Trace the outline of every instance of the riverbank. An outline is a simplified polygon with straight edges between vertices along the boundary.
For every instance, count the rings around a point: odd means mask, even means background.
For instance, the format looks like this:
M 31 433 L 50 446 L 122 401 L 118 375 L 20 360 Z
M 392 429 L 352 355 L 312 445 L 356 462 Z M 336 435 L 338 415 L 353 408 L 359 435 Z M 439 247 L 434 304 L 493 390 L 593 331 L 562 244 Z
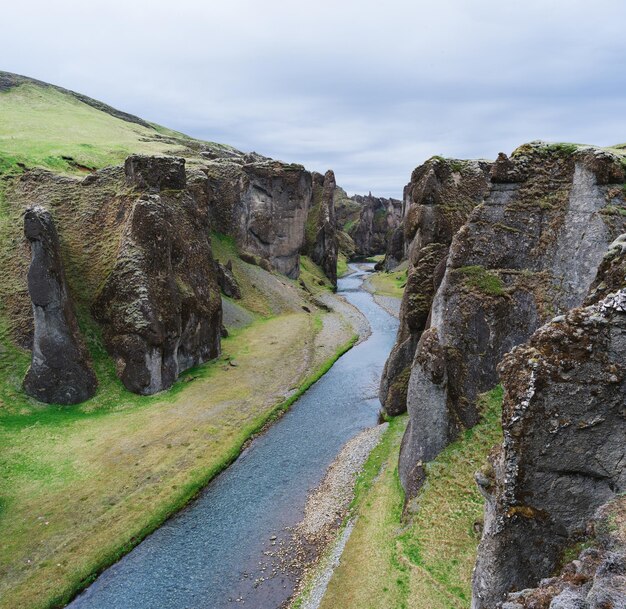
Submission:
M 383 308 L 390 314 L 399 319 L 401 303 L 406 283 L 407 275 L 405 263 L 399 268 L 391 272 L 380 271 L 372 273 L 368 276 L 364 283 L 364 288 L 372 294 L 377 304 Z
M 0 435 L 2 468 L 0 518 L 3 543 L 0 552 L 0 608 L 42 609 L 62 606 L 101 571 L 116 561 L 189 501 L 205 484 L 235 459 L 248 439 L 292 404 L 312 384 L 357 340 L 359 314 L 341 298 L 324 294 L 324 299 L 332 298 L 335 312 L 287 312 L 271 318 L 259 318 L 224 340 L 222 357 L 184 375 L 171 391 L 146 399 L 120 392 L 121 399 L 105 408 L 41 408 L 0 418 Z
M 483 510 L 483 500 L 474 481 L 474 472 L 481 466 L 492 447 L 498 442 L 501 432 L 500 423 L 501 387 L 482 397 L 483 421 L 449 447 L 434 461 L 427 465 L 427 480 L 414 503 L 404 510 L 404 495 L 396 472 L 401 440 L 407 421 L 406 415 L 392 419 L 381 440 L 366 461 L 357 483 L 348 525 L 329 547 L 326 558 L 309 578 L 309 585 L 293 604 L 293 609 L 362 609 L 368 607 L 379 609 L 467 609 L 471 595 L 471 574 L 479 541 Z

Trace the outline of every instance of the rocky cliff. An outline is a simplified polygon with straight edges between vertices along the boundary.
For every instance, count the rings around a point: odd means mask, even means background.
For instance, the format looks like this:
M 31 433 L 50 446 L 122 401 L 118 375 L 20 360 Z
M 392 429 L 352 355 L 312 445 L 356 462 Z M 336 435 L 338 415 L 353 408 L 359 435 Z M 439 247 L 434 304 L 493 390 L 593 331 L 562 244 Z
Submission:
M 31 246 L 32 260 L 28 274 L 28 289 L 32 302 L 34 329 L 31 364 L 24 380 L 24 391 L 39 401 L 64 405 L 79 403 L 94 395 L 97 385 L 90 358 L 80 333 L 72 301 L 68 290 L 56 228 L 49 212 L 39 206 L 27 209 L 24 218 L 24 233 Z
M 474 574 L 473 609 L 491 609 L 504 599 L 505 594 L 533 586 L 552 574 L 565 548 L 583 537 L 587 524 L 598 508 L 626 490 L 626 422 L 625 418 L 626 392 L 626 239 L 625 235 L 613 244 L 604 260 L 584 307 L 557 317 L 534 333 L 526 345 L 515 347 L 500 364 L 500 373 L 505 390 L 503 417 L 504 442 L 492 455 L 489 465 L 476 476 L 486 498 L 485 525 Z M 511 596 L 506 609 L 547 605 L 531 605 L 532 598 L 556 598 L 549 607 L 619 607 L 626 599 L 623 577 L 626 573 L 623 549 L 620 562 L 607 555 L 585 555 L 574 571 L 580 585 L 576 591 L 556 580 L 541 584 L 541 590 Z M 590 583 L 596 570 L 621 576 L 622 603 L 612 605 L 607 594 L 609 582 L 601 579 Z
M 404 487 L 411 490 L 421 475 L 421 463 L 431 459 L 465 428 L 473 426 L 477 422 L 476 396 L 498 383 L 496 366 L 511 348 L 523 342 L 547 319 L 582 302 L 607 246 L 625 227 L 623 192 L 624 171 L 618 157 L 602 150 L 586 147 L 534 143 L 518 148 L 509 159 L 502 154 L 490 170 L 491 186 L 484 203 L 476 206 L 452 241 L 443 279 L 434 297 L 426 327 L 418 342 L 408 381 L 407 404 L 410 420 L 401 451 L 399 470 Z
M 214 230 L 233 237 L 242 251 L 265 260 L 275 269 L 291 278 L 299 277 L 299 257 L 305 242 L 305 226 L 312 198 L 312 175 L 299 165 L 283 163 L 255 155 L 234 155 L 205 162 L 201 168 L 207 178 L 205 186 L 207 195 L 211 222 Z
M 132 157 L 126 161 L 126 179 L 137 190 L 157 191 L 141 195 L 134 201 L 124 224 L 123 235 L 115 263 L 92 306 L 93 317 L 101 324 L 107 349 L 116 362 L 118 374 L 125 386 L 134 393 L 151 394 L 170 387 L 178 377 L 180 372 L 217 356 L 220 350 L 221 305 L 217 280 L 218 270 L 212 258 L 209 233 L 208 210 L 189 193 L 183 190 L 186 184 L 183 159 L 171 159 Z
M 309 211 L 306 227 L 306 245 L 305 250 L 314 262 L 319 265 L 336 288 L 337 282 L 338 233 L 334 199 L 336 188 L 335 176 L 332 170 L 328 170 L 324 176 L 316 172 L 312 173 L 313 194 L 311 207 Z
M 414 170 L 409 184 L 405 189 L 405 215 L 403 221 L 393 234 L 385 260 L 385 266 L 390 267 L 406 255 L 408 263 L 407 281 L 401 306 L 400 325 L 394 347 L 386 363 L 381 381 L 380 394 L 381 403 L 388 415 L 396 415 L 406 411 L 407 386 L 417 343 L 428 322 L 432 301 L 442 279 L 450 244 L 453 237 L 464 223 L 472 209 L 484 199 L 489 189 L 489 163 L 485 162 L 452 160 L 434 157 Z
M 402 202 L 396 199 L 375 197 L 370 194 L 365 196 L 359 195 L 348 197 L 344 191 L 340 190 L 335 199 L 336 203 L 338 225 L 350 238 L 354 245 L 353 256 L 359 258 L 367 257 L 384 253 L 393 234 L 400 224 L 402 217 Z
M 127 388 L 137 393 L 148 394 L 170 387 L 182 370 L 216 356 L 220 352 L 221 306 L 217 279 L 218 271 L 211 254 L 209 216 L 206 198 L 198 187 L 197 170 L 185 171 L 184 159 L 132 156 L 123 167 L 111 167 L 80 177 L 63 176 L 37 169 L 12 176 L 7 181 L 4 194 L 12 210 L 46 204 L 56 221 L 61 238 L 57 256 L 67 270 L 67 294 L 76 299 L 98 324 L 106 348 L 116 364 L 117 373 Z M 44 318 L 45 326 L 39 325 L 36 307 L 34 341 L 31 321 L 18 314 L 26 308 L 27 295 L 18 288 L 8 310 L 15 342 L 33 346 L 36 355 L 39 335 L 56 334 L 54 319 Z M 22 250 L 16 249 L 11 273 L 20 278 L 24 264 Z M 89 396 L 82 391 L 81 400 Z M 85 373 L 85 383 L 91 378 Z

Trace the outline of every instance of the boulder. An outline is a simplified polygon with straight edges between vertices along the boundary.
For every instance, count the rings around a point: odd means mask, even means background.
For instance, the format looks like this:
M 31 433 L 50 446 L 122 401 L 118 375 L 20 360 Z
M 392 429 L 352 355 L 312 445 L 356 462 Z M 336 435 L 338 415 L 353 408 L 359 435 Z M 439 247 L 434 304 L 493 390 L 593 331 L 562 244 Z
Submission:
M 223 294 L 228 297 L 236 299 L 242 299 L 241 290 L 232 270 L 232 261 L 230 260 L 224 265 L 217 261 L 217 280 Z
M 28 273 L 28 288 L 32 303 L 34 330 L 31 364 L 23 383 L 26 393 L 42 402 L 67 405 L 83 402 L 96 394 L 97 382 L 88 351 L 81 337 L 72 301 L 68 289 L 60 253 L 59 239 L 50 213 L 41 207 L 32 207 L 24 214 L 24 233 L 31 245 L 31 264 Z

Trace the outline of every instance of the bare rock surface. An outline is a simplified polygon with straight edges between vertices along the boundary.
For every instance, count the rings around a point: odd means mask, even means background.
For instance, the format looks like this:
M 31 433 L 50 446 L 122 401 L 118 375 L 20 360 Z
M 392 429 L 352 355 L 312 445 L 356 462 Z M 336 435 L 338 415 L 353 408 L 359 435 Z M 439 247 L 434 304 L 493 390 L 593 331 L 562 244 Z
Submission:
M 410 481 L 419 474 L 420 463 L 432 459 L 465 428 L 473 426 L 477 421 L 476 399 L 478 394 L 491 388 L 498 382 L 497 365 L 511 348 L 527 340 L 535 329 L 556 314 L 582 303 L 609 243 L 626 228 L 624 215 L 612 213 L 612 208 L 624 208 L 621 185 L 625 175 L 618 157 L 595 148 L 532 143 L 518 148 L 510 158 L 501 155 L 491 170 L 492 187 L 483 204 L 476 206 L 452 241 L 444 276 L 433 300 L 426 331 L 420 336 L 408 381 L 407 404 L 410 420 L 401 450 L 399 473 L 405 488 L 414 488 Z
M 184 189 L 186 185 L 185 159 L 173 157 L 162 157 L 139 155 L 130 155 L 125 162 L 125 171 L 127 183 L 142 190 L 157 191 L 171 189 Z
M 408 380 L 418 341 L 427 324 L 434 295 L 442 279 L 450 243 L 454 235 L 464 223 L 472 209 L 484 199 L 489 189 L 488 171 L 491 164 L 486 162 L 433 158 L 414 170 L 410 183 L 405 189 L 405 219 L 392 238 L 407 245 L 408 267 L 407 281 L 400 311 L 400 325 L 395 345 L 387 361 L 381 381 L 380 394 L 381 403 L 388 414 L 396 415 L 406 411 Z M 391 244 L 383 266 L 390 266 L 390 255 L 394 261 L 403 254 L 393 248 L 399 248 L 399 243 Z
M 50 213 L 41 207 L 32 207 L 26 211 L 24 218 L 24 234 L 30 243 L 32 259 L 28 275 L 28 288 L 32 302 L 34 322 L 34 332 L 31 364 L 23 383 L 25 392 L 42 402 L 68 405 L 82 402 L 93 396 L 98 385 L 91 364 L 91 359 L 81 336 L 65 277 L 57 232 Z
M 206 213 L 190 195 L 144 194 L 133 203 L 125 228 L 116 262 L 92 307 L 93 316 L 102 324 L 105 344 L 116 362 L 118 374 L 126 387 L 135 393 L 151 394 L 170 387 L 182 371 L 217 356 L 220 351 L 221 303 L 217 281 L 217 268 L 212 258 Z
M 600 507 L 587 527 L 586 548 L 582 550 L 576 559 L 565 565 L 557 576 L 542 579 L 537 588 L 529 588 L 508 594 L 505 601 L 498 605 L 498 609 L 615 609 L 626 607 L 626 499 L 621 497 Z
M 503 600 L 505 593 L 534 586 L 553 573 L 565 548 L 584 535 L 587 524 L 599 507 L 623 493 L 626 488 L 626 281 L 623 268 L 626 252 L 622 239 L 617 239 L 602 262 L 586 307 L 576 308 L 545 325 L 535 332 L 527 343 L 512 350 L 499 366 L 505 392 L 503 411 L 504 443 L 492 455 L 489 466 L 476 476 L 486 500 L 485 523 L 473 580 L 473 609 L 490 609 Z M 563 588 L 549 607 L 601 607 L 622 606 L 590 602 L 591 589 L 574 591 Z M 604 296 L 598 289 L 614 279 L 613 270 L 620 269 L 620 288 Z M 512 602 L 524 607 L 535 605 L 522 604 L 518 596 Z
M 234 237 L 242 251 L 265 260 L 272 267 L 291 278 L 299 277 L 299 256 L 304 244 L 305 224 L 311 202 L 312 190 L 311 174 L 299 165 L 283 163 L 257 156 L 217 160 L 202 167 L 208 179 L 205 187 L 207 192 L 212 225 L 217 231 Z
M 324 176 L 316 173 L 313 174 L 313 202 L 307 223 L 307 244 L 307 248 L 313 261 L 320 266 L 333 285 L 337 287 L 337 266 L 338 248 L 337 225 L 334 202 L 334 195 L 336 187 L 335 176 L 332 170 L 328 170 Z

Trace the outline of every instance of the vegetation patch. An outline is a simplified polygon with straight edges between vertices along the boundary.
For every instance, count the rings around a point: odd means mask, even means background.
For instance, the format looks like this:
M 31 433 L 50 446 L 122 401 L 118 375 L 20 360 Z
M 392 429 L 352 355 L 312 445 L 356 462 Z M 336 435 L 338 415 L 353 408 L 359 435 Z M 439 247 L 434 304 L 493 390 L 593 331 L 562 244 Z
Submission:
M 491 296 L 501 296 L 505 294 L 505 286 L 499 276 L 481 266 L 476 265 L 474 266 L 467 266 L 456 269 L 456 273 L 462 275 L 464 279 L 464 285 L 469 288 Z
M 358 519 L 321 605 L 322 609 L 401 609 L 467 609 L 471 596 L 471 576 L 479 540 L 478 526 L 483 516 L 483 499 L 474 481 L 474 472 L 482 466 L 493 446 L 501 441 L 501 408 L 503 392 L 500 386 L 480 398 L 482 421 L 442 452 L 436 460 L 427 465 L 427 480 L 410 512 L 402 518 L 404 497 L 397 473 L 397 463 L 402 435 L 407 422 L 407 415 L 393 419 L 379 446 L 372 452 L 358 481 L 353 507 Z

